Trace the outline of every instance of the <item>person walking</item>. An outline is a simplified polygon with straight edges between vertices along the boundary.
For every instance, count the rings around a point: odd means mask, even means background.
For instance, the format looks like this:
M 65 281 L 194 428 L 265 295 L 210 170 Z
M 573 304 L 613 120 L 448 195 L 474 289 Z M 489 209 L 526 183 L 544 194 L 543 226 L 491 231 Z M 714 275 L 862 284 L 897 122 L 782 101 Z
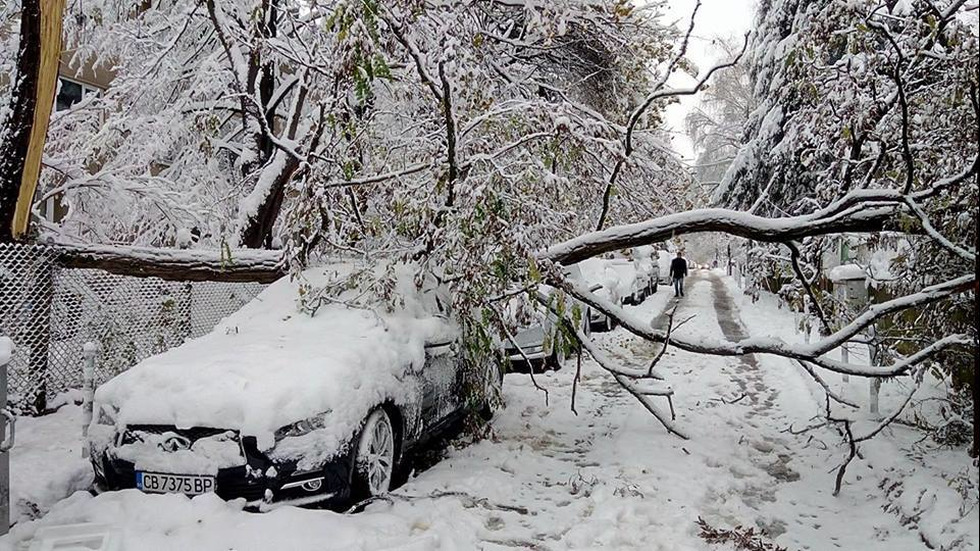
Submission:
M 680 296 L 684 296 L 684 277 L 686 277 L 688 273 L 688 268 L 686 260 L 682 256 L 682 252 L 679 250 L 676 257 L 672 260 L 669 274 L 673 282 L 675 293 L 675 297 Z

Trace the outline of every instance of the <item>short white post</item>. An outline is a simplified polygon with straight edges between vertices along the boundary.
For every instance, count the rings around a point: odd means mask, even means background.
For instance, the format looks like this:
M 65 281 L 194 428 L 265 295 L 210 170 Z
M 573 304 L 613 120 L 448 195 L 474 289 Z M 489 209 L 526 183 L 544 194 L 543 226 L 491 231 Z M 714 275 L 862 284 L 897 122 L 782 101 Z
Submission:
M 83 346 L 83 355 L 84 359 L 83 374 L 83 406 L 82 429 L 82 458 L 89 458 L 89 446 L 87 434 L 93 417 L 94 381 L 95 362 L 98 350 L 97 345 L 92 342 L 86 342 Z
M 810 307 L 809 300 L 804 296 L 803 323 L 804 339 L 805 343 L 810 344 L 810 334 L 811 330 L 810 317 Z
M 879 393 L 881 385 L 881 379 L 876 377 L 870 380 L 870 411 L 872 418 L 876 419 L 880 417 L 879 406 Z
M 841 348 L 841 361 L 846 364 L 849 363 L 849 351 L 846 342 Z M 849 382 L 849 374 L 845 373 L 841 375 L 844 383 Z
M 879 418 L 879 393 L 881 385 L 881 378 L 871 378 L 869 382 L 869 411 L 873 418 Z M 876 336 L 876 326 L 873 324 L 868 327 L 868 344 L 870 360 L 869 364 L 873 366 L 877 365 L 880 360 L 880 350 Z

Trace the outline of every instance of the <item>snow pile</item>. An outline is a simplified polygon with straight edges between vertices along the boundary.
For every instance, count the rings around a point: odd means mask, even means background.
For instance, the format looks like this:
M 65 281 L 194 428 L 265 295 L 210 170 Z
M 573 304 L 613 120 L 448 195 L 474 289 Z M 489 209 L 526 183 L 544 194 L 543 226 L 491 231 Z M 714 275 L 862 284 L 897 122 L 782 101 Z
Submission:
M 433 338 L 442 338 L 450 331 L 441 319 L 379 314 L 373 311 L 329 303 L 321 305 L 312 316 L 296 309 L 301 282 L 285 279 L 273 284 L 246 306 L 217 325 L 214 332 L 146 360 L 103 385 L 96 391 L 96 403 L 109 403 L 118 409 L 117 423 L 124 425 L 147 424 L 228 429 L 257 437 L 260 448 L 271 447 L 276 429 L 329 411 L 328 424 L 318 433 L 320 443 L 337 451 L 374 406 L 389 399 L 396 403 L 413 403 L 417 387 L 402 380 L 407 368 L 421 368 L 425 361 L 424 343 Z M 335 274 L 326 268 L 304 272 L 305 279 L 314 285 Z
M 231 431 L 197 439 L 189 450 L 162 451 L 168 440 L 178 434 L 170 431 L 158 434 L 149 432 L 133 431 L 138 437 L 135 442 L 130 442 L 116 448 L 115 455 L 121 459 L 132 462 L 139 471 L 208 475 L 216 475 L 219 469 L 244 465 L 245 461 L 238 441 Z
M 876 250 L 872 253 L 869 261 L 868 272 L 873 283 L 881 282 L 890 280 L 895 278 L 892 272 L 892 264 L 901 251 L 889 248 L 881 248 Z
M 16 444 L 10 453 L 11 484 L 10 488 L 11 522 L 23 522 L 39 517 L 48 511 L 54 504 L 75 492 L 87 490 L 91 486 L 93 478 L 92 469 L 87 459 L 82 457 L 82 408 L 75 405 L 65 405 L 53 413 L 39 417 L 18 417 Z
M 867 273 L 864 267 L 854 263 L 850 264 L 844 264 L 836 266 L 829 271 L 828 277 L 834 282 L 840 282 L 852 280 L 865 280 L 867 277 Z

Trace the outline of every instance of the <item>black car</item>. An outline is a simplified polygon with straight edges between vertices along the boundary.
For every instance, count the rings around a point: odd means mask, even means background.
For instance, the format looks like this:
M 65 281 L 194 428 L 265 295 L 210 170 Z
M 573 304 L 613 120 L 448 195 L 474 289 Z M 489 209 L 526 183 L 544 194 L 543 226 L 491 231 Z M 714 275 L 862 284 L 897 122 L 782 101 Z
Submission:
M 94 417 L 88 432 L 98 490 L 138 488 L 146 492 L 196 494 L 212 492 L 225 499 L 243 498 L 249 505 L 262 509 L 276 503 L 346 505 L 352 501 L 385 493 L 412 450 L 453 424 L 467 408 L 465 390 L 476 388 L 488 408 L 501 383 L 500 365 L 490 362 L 467 382 L 458 356 L 455 325 L 445 316 L 394 314 L 330 304 L 316 308 L 314 316 L 297 311 L 298 283 L 280 280 L 209 334 L 142 362 L 105 383 L 96 391 Z M 337 276 L 327 268 L 305 272 L 306 281 Z

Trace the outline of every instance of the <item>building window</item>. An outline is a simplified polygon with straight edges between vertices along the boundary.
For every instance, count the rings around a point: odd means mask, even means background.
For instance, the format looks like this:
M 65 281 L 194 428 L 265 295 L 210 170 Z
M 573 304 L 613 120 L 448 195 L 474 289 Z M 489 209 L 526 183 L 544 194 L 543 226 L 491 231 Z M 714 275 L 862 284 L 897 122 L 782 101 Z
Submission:
M 85 97 L 91 94 L 98 94 L 100 90 L 91 86 L 62 77 L 59 77 L 59 84 L 55 107 L 57 111 L 65 110 L 79 102 Z

